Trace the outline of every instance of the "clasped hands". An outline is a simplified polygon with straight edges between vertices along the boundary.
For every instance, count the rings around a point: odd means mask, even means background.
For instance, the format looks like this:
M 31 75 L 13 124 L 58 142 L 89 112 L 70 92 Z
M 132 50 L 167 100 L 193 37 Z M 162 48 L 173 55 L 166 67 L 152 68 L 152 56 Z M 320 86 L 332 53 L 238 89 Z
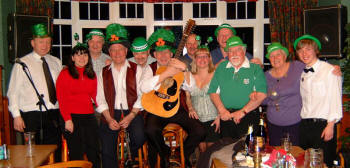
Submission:
M 221 120 L 225 121 L 229 120 L 233 120 L 236 124 L 239 124 L 241 120 L 245 115 L 244 111 L 243 110 L 243 109 L 238 110 L 232 113 L 230 113 L 227 109 L 224 109 L 220 110 L 220 116 Z

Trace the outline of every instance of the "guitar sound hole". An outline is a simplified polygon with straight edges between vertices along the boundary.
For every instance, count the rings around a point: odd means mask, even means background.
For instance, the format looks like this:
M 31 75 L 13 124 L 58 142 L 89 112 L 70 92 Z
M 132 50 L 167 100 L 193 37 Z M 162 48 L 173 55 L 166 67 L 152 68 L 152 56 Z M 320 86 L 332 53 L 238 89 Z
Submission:
M 172 86 L 167 89 L 167 94 L 171 96 L 174 96 L 176 94 L 177 90 L 177 84 L 176 80 L 172 80 L 174 81 Z
M 177 101 L 171 102 L 168 101 L 163 104 L 163 108 L 167 111 L 169 111 L 173 109 L 177 104 L 178 103 L 178 99 L 175 100 Z

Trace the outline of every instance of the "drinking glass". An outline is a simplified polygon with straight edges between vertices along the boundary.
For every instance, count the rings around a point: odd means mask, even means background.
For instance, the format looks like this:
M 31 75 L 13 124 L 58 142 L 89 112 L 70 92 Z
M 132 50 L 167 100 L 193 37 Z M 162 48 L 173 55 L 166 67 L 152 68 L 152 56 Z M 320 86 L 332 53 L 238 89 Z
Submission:
M 26 156 L 28 157 L 32 157 L 33 155 L 33 145 L 35 145 L 35 132 L 25 132 L 24 135 L 25 144 L 27 147 Z

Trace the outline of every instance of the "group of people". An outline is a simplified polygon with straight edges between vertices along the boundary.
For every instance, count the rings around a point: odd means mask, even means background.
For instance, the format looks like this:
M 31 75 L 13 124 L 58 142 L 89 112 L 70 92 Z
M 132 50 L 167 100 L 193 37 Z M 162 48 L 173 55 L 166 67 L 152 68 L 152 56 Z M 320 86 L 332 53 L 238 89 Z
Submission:
M 67 66 L 63 68 L 59 59 L 50 55 L 51 37 L 44 24 L 33 25 L 32 53 L 20 58 L 21 64 L 15 64 L 12 71 L 8 92 L 10 110 L 14 119 L 14 129 L 21 132 L 36 132 L 36 142 L 40 144 L 58 144 L 60 150 L 62 133 L 67 141 L 70 160 L 82 160 L 84 152 L 95 167 L 99 167 L 102 159 L 102 167 L 118 167 L 117 148 L 118 133 L 122 128 L 129 132 L 131 157 L 137 157 L 137 151 L 147 140 L 150 167 L 155 167 L 159 153 L 161 167 L 169 167 L 170 148 L 165 144 L 162 132 L 167 123 L 177 123 L 188 133 L 184 143 L 184 151 L 186 167 L 192 167 L 189 158 L 197 146 L 202 154 L 220 139 L 229 137 L 235 139 L 244 137 L 250 124 L 256 129 L 260 118 L 256 108 L 262 104 L 267 105 L 267 125 L 270 145 L 278 145 L 283 134 L 288 133 L 294 145 L 298 145 L 305 149 L 310 148 L 323 148 L 325 163 L 330 166 L 336 155 L 336 123 L 342 118 L 341 89 L 341 73 L 338 68 L 318 59 L 321 44 L 318 39 L 310 35 L 304 35 L 295 40 L 294 47 L 300 61 L 291 60 L 288 49 L 277 42 L 269 46 L 265 57 L 270 60 L 272 68 L 264 73 L 259 62 L 246 52 L 246 45 L 236 34 L 235 29 L 228 24 L 219 25 L 214 33 L 220 46 L 211 52 L 206 44 L 201 44 L 201 38 L 195 34 L 188 35 L 185 45 L 188 54 L 178 59 L 173 58 L 176 49 L 174 45 L 175 37 L 171 30 L 161 28 L 155 31 L 147 40 L 143 37 L 137 37 L 130 44 L 127 30 L 122 25 L 114 23 L 106 26 L 106 35 L 99 29 L 92 29 L 86 37 L 86 44 L 78 43 L 72 50 Z M 30 77 L 42 97 L 47 109 L 37 105 L 38 99 L 29 79 Z M 165 112 L 175 109 L 175 114 L 163 115 L 153 107 L 160 107 Z M 102 53 L 103 45 L 107 46 L 109 55 Z M 150 93 L 161 101 L 147 99 Z M 134 57 L 127 59 L 127 54 L 130 49 Z M 102 114 L 99 123 L 95 113 Z M 175 102 L 170 101 L 175 94 Z M 31 73 L 27 78 L 26 71 Z M 164 100 L 164 104 L 156 104 Z M 61 154 L 57 153 L 57 161 Z

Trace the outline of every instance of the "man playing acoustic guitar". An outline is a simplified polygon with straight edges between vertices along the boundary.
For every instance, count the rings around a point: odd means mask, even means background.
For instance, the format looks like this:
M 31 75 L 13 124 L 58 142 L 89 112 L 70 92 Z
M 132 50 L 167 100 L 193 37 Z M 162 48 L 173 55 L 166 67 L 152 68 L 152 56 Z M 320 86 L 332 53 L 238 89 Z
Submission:
M 197 120 L 189 118 L 187 113 L 181 105 L 175 114 L 164 117 L 163 114 L 157 114 L 157 111 L 148 111 L 149 113 L 146 119 L 146 126 L 145 131 L 148 139 L 150 152 L 149 153 L 149 160 L 151 167 L 155 167 L 157 152 L 161 158 L 161 167 L 164 168 L 169 167 L 169 162 L 168 158 L 170 153 L 169 148 L 165 143 L 162 133 L 163 128 L 169 123 L 174 123 L 178 124 L 186 131 L 188 135 L 184 143 L 184 151 L 186 167 L 192 167 L 188 159 L 198 145 L 205 137 L 206 131 Z M 142 81 L 141 88 L 142 93 L 146 94 L 153 91 L 161 97 L 163 96 L 168 96 L 157 92 L 158 88 L 163 87 L 163 82 L 171 78 L 180 74 L 187 69 L 186 64 L 173 57 L 173 52 L 174 50 L 172 46 L 175 40 L 174 34 L 169 30 L 159 29 L 153 33 L 149 39 L 149 43 L 155 48 L 154 55 L 157 60 L 157 65 L 158 69 L 156 74 L 152 78 Z M 143 97 L 142 102 L 143 107 L 148 103 L 154 106 L 160 105 L 154 101 Z M 158 73 L 159 67 L 166 67 L 165 71 Z M 179 104 L 179 94 L 177 94 L 176 101 Z M 183 80 L 181 83 L 177 83 L 177 87 L 181 87 Z M 174 82 L 176 84 L 175 79 Z

